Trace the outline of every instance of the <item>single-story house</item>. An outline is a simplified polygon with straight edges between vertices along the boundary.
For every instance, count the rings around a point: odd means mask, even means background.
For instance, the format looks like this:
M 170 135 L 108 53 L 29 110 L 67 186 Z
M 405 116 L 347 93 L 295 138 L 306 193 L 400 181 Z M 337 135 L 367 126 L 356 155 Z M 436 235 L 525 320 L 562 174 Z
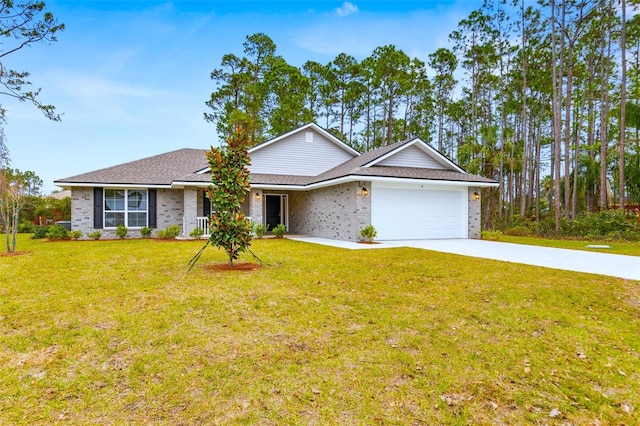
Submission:
M 361 229 L 371 224 L 376 228 L 379 240 L 457 238 L 480 238 L 480 188 L 498 186 L 495 181 L 468 173 L 422 140 L 413 138 L 361 154 L 313 122 L 250 149 L 251 192 L 247 196 L 242 210 L 256 223 L 268 225 L 270 230 L 283 223 L 290 233 L 333 239 L 359 241 Z M 99 229 L 107 237 L 114 236 L 117 224 L 125 224 L 133 235 L 143 226 L 161 229 L 178 224 L 185 236 L 198 227 L 208 232 L 208 217 L 212 207 L 204 192 L 211 182 L 204 149 L 190 149 L 186 148 L 54 181 L 56 185 L 72 191 L 72 228 L 88 233 Z

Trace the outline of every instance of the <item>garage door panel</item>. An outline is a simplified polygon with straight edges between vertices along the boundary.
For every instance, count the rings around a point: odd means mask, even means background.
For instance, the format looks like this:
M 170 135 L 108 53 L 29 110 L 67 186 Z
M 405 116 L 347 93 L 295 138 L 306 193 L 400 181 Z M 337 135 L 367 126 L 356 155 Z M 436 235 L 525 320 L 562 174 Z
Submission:
M 461 190 L 440 190 L 416 188 L 399 188 L 379 187 L 373 186 L 372 191 L 372 222 L 378 233 L 378 239 L 424 239 L 447 238 L 466 238 L 466 213 L 465 192 Z

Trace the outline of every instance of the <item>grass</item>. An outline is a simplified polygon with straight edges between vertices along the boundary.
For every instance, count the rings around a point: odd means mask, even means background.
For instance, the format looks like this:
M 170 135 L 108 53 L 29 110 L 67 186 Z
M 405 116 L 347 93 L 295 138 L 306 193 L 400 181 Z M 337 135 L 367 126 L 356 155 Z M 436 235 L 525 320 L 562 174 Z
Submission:
M 590 251 L 594 251 L 606 253 L 636 256 L 640 256 L 640 242 L 609 241 L 595 240 L 560 239 L 533 237 L 528 237 L 500 235 L 498 240 L 503 242 L 559 248 L 579 250 Z M 588 248 L 587 245 L 606 245 L 610 248 Z
M 206 264 L 225 262 L 225 254 L 209 248 L 194 270 L 186 274 L 187 263 L 203 243 L 136 240 L 45 242 L 20 238 L 18 247 L 24 255 L 0 258 L 0 424 L 184 424 L 257 425 L 608 424 L 635 424 L 640 408 L 640 282 L 483 260 L 406 248 L 350 251 L 286 240 L 255 240 L 253 250 L 270 265 L 253 272 L 209 273 Z

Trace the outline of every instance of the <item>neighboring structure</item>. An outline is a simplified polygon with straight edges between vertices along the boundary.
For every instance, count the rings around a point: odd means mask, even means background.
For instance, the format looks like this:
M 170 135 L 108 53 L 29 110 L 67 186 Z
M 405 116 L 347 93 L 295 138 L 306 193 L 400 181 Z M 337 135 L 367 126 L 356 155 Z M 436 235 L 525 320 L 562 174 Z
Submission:
M 452 238 L 480 238 L 480 188 L 498 186 L 495 181 L 468 173 L 420 139 L 411 139 L 361 154 L 315 124 L 311 123 L 250 149 L 251 192 L 245 201 L 244 212 L 256 223 L 263 223 L 271 229 L 282 222 L 290 233 L 352 241 L 360 240 L 359 230 L 370 224 L 377 228 L 378 240 Z M 206 229 L 211 206 L 204 192 L 211 182 L 203 149 L 182 149 L 55 181 L 56 185 L 72 191 L 72 228 L 88 233 L 99 228 L 107 237 L 115 234 L 115 227 L 123 222 L 132 234 L 143 225 L 161 229 L 174 224 L 181 225 L 186 236 L 195 228 Z

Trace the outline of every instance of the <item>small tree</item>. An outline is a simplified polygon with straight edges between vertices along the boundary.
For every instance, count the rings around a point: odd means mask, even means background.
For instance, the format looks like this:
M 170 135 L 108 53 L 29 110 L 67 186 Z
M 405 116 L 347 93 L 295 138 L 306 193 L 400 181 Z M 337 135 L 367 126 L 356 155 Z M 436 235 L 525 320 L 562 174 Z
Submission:
M 18 170 L 14 171 L 7 168 L 5 169 L 0 169 L 0 219 L 5 229 L 6 251 L 9 253 L 15 253 L 16 242 L 19 220 L 19 214 L 25 203 L 26 197 L 24 192 L 25 188 L 25 184 Z
M 210 242 L 217 247 L 225 250 L 229 258 L 229 266 L 233 269 L 233 261 L 237 259 L 240 253 L 245 252 L 250 247 L 252 238 L 252 223 L 241 211 L 241 206 L 250 190 L 250 177 L 247 167 L 250 163 L 250 158 L 248 153 L 249 141 L 246 132 L 238 126 L 234 132 L 227 140 L 226 145 L 220 148 L 212 148 L 205 153 L 210 166 L 212 184 L 206 193 L 211 202 L 212 212 L 210 218 Z

